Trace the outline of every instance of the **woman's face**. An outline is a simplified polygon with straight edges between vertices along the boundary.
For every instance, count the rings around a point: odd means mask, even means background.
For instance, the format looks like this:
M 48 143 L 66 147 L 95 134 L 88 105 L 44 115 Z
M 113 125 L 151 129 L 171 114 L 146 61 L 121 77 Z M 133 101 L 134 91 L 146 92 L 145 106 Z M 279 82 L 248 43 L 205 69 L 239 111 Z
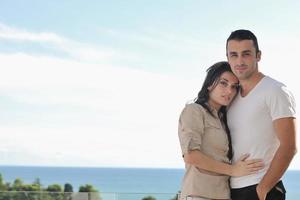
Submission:
M 213 107 L 218 110 L 221 106 L 225 106 L 229 105 L 235 96 L 236 95 L 239 82 L 238 79 L 233 73 L 229 72 L 224 72 L 220 77 L 215 86 L 214 84 L 208 88 L 209 92 L 209 99 L 208 101 L 209 105 Z

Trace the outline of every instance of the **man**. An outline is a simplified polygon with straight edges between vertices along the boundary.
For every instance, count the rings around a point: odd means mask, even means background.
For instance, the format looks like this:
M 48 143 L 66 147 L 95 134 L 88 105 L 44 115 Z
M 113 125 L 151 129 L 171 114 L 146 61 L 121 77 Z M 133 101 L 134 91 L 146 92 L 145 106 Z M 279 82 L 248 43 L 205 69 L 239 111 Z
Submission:
M 235 30 L 229 37 L 226 44 L 227 58 L 233 72 L 238 78 L 240 82 L 241 88 L 240 92 L 228 110 L 228 124 L 231 132 L 234 155 L 233 163 L 242 155 L 249 152 L 251 158 L 260 158 L 264 160 L 265 167 L 257 173 L 247 176 L 231 178 L 231 195 L 233 200 L 274 200 L 285 199 L 285 191 L 281 178 L 288 167 L 296 151 L 295 102 L 292 95 L 283 84 L 265 75 L 259 71 L 258 66 L 261 56 L 256 36 L 250 31 L 246 30 Z

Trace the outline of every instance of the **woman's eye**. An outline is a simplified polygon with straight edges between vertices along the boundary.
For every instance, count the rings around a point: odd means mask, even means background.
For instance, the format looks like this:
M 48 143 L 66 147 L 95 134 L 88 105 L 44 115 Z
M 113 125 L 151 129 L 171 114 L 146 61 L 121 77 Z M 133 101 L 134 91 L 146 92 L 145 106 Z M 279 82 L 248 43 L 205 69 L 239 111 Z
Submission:
M 234 87 L 234 89 L 239 90 L 240 86 L 239 84 L 235 84 Z
M 237 90 L 238 90 L 239 86 L 237 85 L 232 85 L 231 88 Z
M 224 81 L 220 81 L 219 83 L 221 83 L 219 84 L 225 87 L 229 86 L 228 85 L 228 83 Z

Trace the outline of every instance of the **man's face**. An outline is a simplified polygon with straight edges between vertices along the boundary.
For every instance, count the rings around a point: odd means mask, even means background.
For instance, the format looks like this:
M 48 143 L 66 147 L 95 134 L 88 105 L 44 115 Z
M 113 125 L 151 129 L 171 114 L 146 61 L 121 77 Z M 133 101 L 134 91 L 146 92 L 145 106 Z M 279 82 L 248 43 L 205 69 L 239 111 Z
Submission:
M 237 77 L 241 80 L 245 80 L 250 78 L 251 77 L 256 73 L 258 73 L 257 64 L 260 60 L 261 53 L 259 51 L 257 54 L 252 40 L 243 40 L 239 41 L 235 40 L 229 40 L 227 44 L 227 58 L 232 70 Z

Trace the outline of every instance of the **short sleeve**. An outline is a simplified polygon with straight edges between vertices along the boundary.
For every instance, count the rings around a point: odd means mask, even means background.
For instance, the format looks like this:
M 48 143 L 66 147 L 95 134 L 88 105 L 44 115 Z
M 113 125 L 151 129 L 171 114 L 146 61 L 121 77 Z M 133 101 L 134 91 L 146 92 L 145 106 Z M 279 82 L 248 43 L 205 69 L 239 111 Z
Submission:
M 194 103 L 195 104 L 188 104 L 183 110 L 181 114 L 179 119 L 178 132 L 182 153 L 182 155 L 186 154 L 188 151 L 195 150 L 201 150 L 201 146 L 202 138 L 204 131 L 204 111 L 200 104 L 198 105 Z
M 268 103 L 270 108 L 270 113 L 272 120 L 289 117 L 296 117 L 296 109 L 295 100 L 292 94 L 285 86 L 281 86 L 281 87 L 276 88 L 269 97 L 268 99 Z

